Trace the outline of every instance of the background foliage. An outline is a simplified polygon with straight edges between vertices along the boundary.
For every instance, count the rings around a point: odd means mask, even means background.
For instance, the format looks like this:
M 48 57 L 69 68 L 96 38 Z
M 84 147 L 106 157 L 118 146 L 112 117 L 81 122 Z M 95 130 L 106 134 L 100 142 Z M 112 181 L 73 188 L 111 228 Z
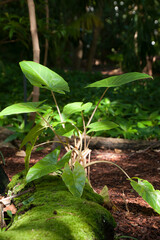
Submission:
M 48 65 L 62 67 L 66 66 L 71 68 L 80 66 L 77 65 L 77 52 L 81 40 L 82 48 L 81 66 L 87 68 L 87 63 L 93 43 L 97 47 L 92 64 L 96 58 L 103 64 L 109 64 L 111 62 L 121 63 L 122 67 L 127 71 L 142 70 L 146 64 L 146 57 L 152 58 L 159 55 L 160 25 L 160 11 L 159 13 L 160 3 L 158 0 L 139 0 L 135 1 L 129 0 L 125 1 L 119 0 L 115 1 L 97 0 L 78 0 L 74 1 L 60 0 L 48 0 L 49 14 L 49 25 L 46 26 L 46 0 L 39 0 L 35 2 L 37 20 L 41 51 L 41 64 L 43 62 L 45 47 L 45 39 L 49 40 L 49 50 Z M 32 46 L 30 34 L 28 11 L 26 0 L 12 0 L 10 1 L 2 1 L 0 4 L 0 11 L 1 15 L 0 22 L 0 29 L 1 33 L 0 40 L 0 45 L 2 50 L 0 58 L 1 62 L 7 61 L 15 61 L 17 63 L 23 59 L 27 60 L 32 58 Z M 95 35 L 98 28 L 99 30 L 96 40 Z

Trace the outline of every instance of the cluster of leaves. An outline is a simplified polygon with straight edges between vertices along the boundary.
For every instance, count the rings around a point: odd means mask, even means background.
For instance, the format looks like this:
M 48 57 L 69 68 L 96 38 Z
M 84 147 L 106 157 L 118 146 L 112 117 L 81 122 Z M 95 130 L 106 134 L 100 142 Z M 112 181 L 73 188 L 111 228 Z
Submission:
M 159 127 L 160 121 L 160 116 L 159 105 L 157 105 L 159 102 L 158 97 L 160 93 L 160 84 L 159 77 L 157 77 L 153 80 L 149 81 L 143 80 L 140 82 L 134 82 L 129 85 L 109 89 L 108 94 L 101 102 L 95 114 L 94 119 L 98 121 L 107 118 L 109 120 L 119 124 L 118 128 L 96 133 L 96 136 L 115 137 L 130 139 L 142 139 L 147 140 L 160 138 L 160 132 Z M 74 99 L 76 101 L 92 101 L 93 104 L 90 110 L 84 113 L 86 118 L 88 118 L 96 105 L 97 104 L 101 94 L 101 88 L 97 88 L 95 93 L 95 89 L 91 89 L 90 91 L 79 91 L 79 89 L 83 87 L 88 83 L 92 83 L 97 78 L 102 78 L 102 75 L 99 73 L 92 74 L 79 72 L 66 72 L 68 73 L 60 72 L 67 81 L 72 88 L 69 94 L 61 96 L 57 95 L 57 97 L 60 107 L 63 106 L 63 102 L 68 103 L 70 99 Z M 83 124 L 80 117 L 77 115 L 73 118 L 77 124 L 80 129 Z M 41 97 L 44 99 L 43 91 Z M 47 93 L 45 90 L 45 94 Z M 157 103 L 155 106 L 155 102 Z
M 120 87 L 113 88 L 108 91 L 108 96 L 102 100 L 95 115 L 95 120 L 103 119 L 107 116 L 108 120 L 113 120 L 117 123 L 119 123 L 119 128 L 113 129 L 107 132 L 100 132 L 96 135 L 118 137 L 132 139 L 159 139 L 160 135 L 159 130 L 159 123 L 160 115 L 158 103 L 159 103 L 158 97 L 160 93 L 160 84 L 159 77 L 155 77 L 154 81 L 149 81 L 135 82 L 127 86 L 127 85 Z M 100 72 L 93 73 L 74 71 L 75 72 L 70 71 L 66 72 L 62 71 L 57 71 L 72 87 L 70 93 L 66 95 L 56 96 L 61 110 L 64 103 L 69 103 L 71 98 L 77 101 L 92 101 L 93 104 L 92 109 L 94 108 L 101 93 L 101 89 L 96 88 L 96 96 L 94 88 L 89 91 L 79 91 L 79 89 L 93 82 L 97 79 L 103 78 Z M 13 98 L 15 102 L 22 101 L 23 97 L 23 77 L 19 68 L 15 65 L 5 65 L 5 67 L 1 61 L 0 65 L 1 73 L 0 77 L 1 101 L 1 109 L 12 103 Z M 12 130 L 19 134 L 14 135 L 14 138 L 23 136 L 24 124 L 23 116 L 21 117 L 4 116 L 0 118 L 0 126 L 12 125 Z M 41 94 L 40 99 L 48 98 L 46 104 L 51 104 L 51 94 L 45 89 L 41 89 Z M 75 121 L 77 118 L 77 124 L 82 125 L 81 119 L 76 116 Z M 32 89 L 31 84 L 27 84 L 28 94 Z M 89 118 L 90 111 L 85 113 L 85 116 Z M 48 130 L 48 134 L 46 132 L 45 136 L 49 136 L 52 131 Z M 50 107 L 43 107 L 45 111 Z M 10 88 L 7 88 L 9 84 Z
M 41 119 L 30 131 L 23 140 L 21 144 L 21 148 L 26 146 L 25 166 L 26 178 L 26 182 L 28 183 L 43 176 L 52 172 L 58 172 L 61 176 L 65 184 L 73 195 L 80 198 L 82 195 L 86 180 L 86 174 L 85 170 L 93 164 L 96 164 L 101 162 L 114 165 L 120 169 L 126 176 L 134 190 L 137 191 L 142 198 L 149 203 L 156 212 L 160 213 L 160 203 L 159 201 L 160 191 L 154 189 L 154 188 L 148 181 L 138 178 L 136 182 L 134 178 L 130 178 L 126 172 L 121 167 L 114 163 L 109 161 L 100 161 L 90 162 L 90 157 L 91 151 L 89 148 L 89 142 L 87 143 L 86 135 L 94 132 L 110 130 L 119 126 L 117 124 L 108 120 L 98 121 L 91 123 L 91 122 L 99 104 L 107 91 L 109 87 L 117 87 L 141 79 L 147 79 L 151 78 L 149 75 L 141 73 L 127 73 L 119 76 L 115 76 L 95 82 L 86 86 L 88 88 L 95 88 L 100 87 L 105 89 L 90 117 L 87 123 L 83 113 L 93 107 L 91 102 L 84 103 L 82 102 L 75 102 L 65 105 L 61 114 L 60 110 L 55 97 L 54 92 L 62 94 L 69 91 L 69 87 L 66 81 L 61 76 L 47 68 L 37 63 L 28 61 L 20 62 L 20 66 L 23 72 L 32 85 L 47 89 L 51 91 L 57 110 L 59 117 L 58 121 L 51 122 L 51 114 L 41 114 L 42 110 L 40 106 L 44 102 L 37 102 L 19 103 L 11 105 L 0 112 L 0 116 L 35 112 L 39 115 Z M 39 135 L 47 128 L 50 128 L 57 137 L 58 141 L 63 145 L 67 153 L 58 161 L 60 150 L 61 149 L 57 148 L 42 159 L 31 168 L 29 169 L 30 156 Z M 71 119 L 71 115 L 76 113 L 81 114 L 83 124 L 83 128 L 82 130 L 77 127 L 75 122 Z M 74 139 L 73 145 L 68 141 L 72 135 Z
M 144 109 L 138 102 L 132 103 L 134 104 L 128 103 L 129 104 L 123 102 L 119 100 L 112 101 L 112 102 L 107 98 L 105 98 L 101 103 L 99 107 L 99 109 L 95 115 L 95 118 L 100 119 L 104 119 L 106 114 L 109 120 L 113 120 L 117 123 L 119 123 L 119 128 L 110 130 L 111 131 L 105 132 L 99 132 L 98 136 L 99 135 L 107 137 L 111 136 L 112 137 L 118 137 L 128 139 L 143 139 L 147 140 L 154 139 L 159 139 L 160 137 L 160 132 L 159 128 L 160 122 L 160 112 L 159 110 L 155 110 L 152 108 L 148 109 Z
M 108 120 L 113 121 L 119 124 L 118 128 L 96 133 L 95 135 L 109 137 L 107 136 L 131 139 L 159 139 L 160 137 L 159 123 L 160 117 L 159 104 L 160 84 L 159 77 L 155 77 L 153 82 L 144 80 L 140 82 L 134 82 L 129 85 L 109 89 L 107 97 L 102 100 L 93 119 L 98 120 L 108 118 Z M 90 91 L 79 91 L 88 84 L 94 82 L 98 79 L 103 78 L 102 74 L 99 72 L 94 73 L 74 71 L 70 71 L 66 72 L 58 70 L 56 71 L 73 87 L 67 95 L 56 95 L 61 110 L 64 104 L 65 103 L 69 103 L 71 98 L 78 102 L 81 101 L 92 101 L 93 105 L 90 111 L 85 111 L 85 117 L 88 118 L 100 98 L 101 92 L 101 88 L 97 88 L 95 93 L 95 89 L 90 89 Z M 23 100 L 23 77 L 19 68 L 15 65 L 4 65 L 0 63 L 1 74 L 0 77 L 1 101 L 1 109 L 12 103 L 13 101 L 18 102 Z M 0 119 L 0 126 L 12 125 L 12 131 L 16 132 L 16 135 L 14 134 L 13 138 L 20 138 L 24 136 L 24 117 L 1 116 Z M 47 98 L 46 105 L 46 106 L 43 105 L 44 112 L 49 111 L 49 106 L 48 104 L 52 104 L 51 95 L 46 89 L 41 89 L 40 101 Z M 80 128 L 81 128 L 83 124 L 80 117 L 77 114 L 74 118 Z M 45 137 L 53 135 L 53 133 L 48 129 L 41 140 L 42 142 Z M 32 89 L 31 83 L 27 84 L 28 94 Z M 57 118 L 57 114 L 55 111 L 53 117 Z M 29 131 L 30 124 L 28 128 Z

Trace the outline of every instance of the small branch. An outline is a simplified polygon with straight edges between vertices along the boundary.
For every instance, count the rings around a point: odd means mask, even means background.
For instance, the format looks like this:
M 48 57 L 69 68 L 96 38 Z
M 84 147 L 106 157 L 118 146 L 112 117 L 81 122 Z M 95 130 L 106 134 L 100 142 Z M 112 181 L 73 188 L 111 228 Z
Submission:
M 87 127 L 89 125 L 92 120 L 93 117 L 99 105 L 99 104 L 104 96 L 108 89 L 107 87 L 104 92 L 98 102 L 89 120 L 87 124 Z
M 5 205 L 5 206 L 8 205 L 7 203 L 14 198 L 18 197 L 26 193 L 30 192 L 34 190 L 34 188 L 30 188 L 30 189 L 24 191 L 17 194 L 15 194 L 9 197 L 0 199 L 0 205 L 1 203 Z
M 63 119 L 58 105 L 54 94 L 53 91 L 51 91 L 54 101 L 56 105 L 57 110 L 60 117 L 61 122 L 63 122 Z M 65 128 L 64 124 L 62 124 L 63 128 Z
M 87 144 L 87 148 L 89 148 L 89 145 L 92 139 L 92 137 L 94 133 L 93 131 L 91 134 L 91 136 L 89 136 L 89 139 Z
M 0 45 L 11 43 L 17 42 L 21 40 L 18 39 L 14 39 L 16 40 L 4 40 L 0 41 Z
M 124 190 L 122 196 L 122 197 L 124 201 L 127 212 L 129 213 L 129 210 L 127 202 L 125 197 Z
M 18 0 L 4 0 L 6 1 L 2 1 L 1 0 L 0 5 L 5 5 L 5 4 L 17 1 L 20 1 Z
M 83 114 L 83 112 L 81 112 L 83 123 L 84 133 L 83 131 L 84 143 L 84 149 L 86 149 L 86 129 L 85 122 Z
M 27 101 L 30 101 L 33 96 L 33 90 L 27 99 Z
M 114 163 L 106 160 L 107 161 L 96 161 L 86 164 L 85 168 L 86 167 L 88 167 L 94 164 L 101 163 L 107 163 L 115 166 L 121 170 L 127 177 L 129 179 L 131 179 L 129 176 L 121 167 Z
M 67 152 L 68 152 L 68 149 L 64 143 L 61 139 L 59 135 L 57 135 L 57 134 L 53 128 L 45 119 L 46 118 L 42 118 L 44 117 L 38 112 L 37 113 L 44 121 L 47 125 L 54 133 L 57 137 L 62 145 L 63 145 Z
M 5 226 L 6 227 L 5 221 L 4 218 L 4 214 L 3 210 L 4 206 L 3 203 L 0 202 L 0 227 L 2 230 Z
M 37 148 L 41 146 L 45 145 L 56 142 L 57 141 L 49 141 L 35 145 L 33 149 Z

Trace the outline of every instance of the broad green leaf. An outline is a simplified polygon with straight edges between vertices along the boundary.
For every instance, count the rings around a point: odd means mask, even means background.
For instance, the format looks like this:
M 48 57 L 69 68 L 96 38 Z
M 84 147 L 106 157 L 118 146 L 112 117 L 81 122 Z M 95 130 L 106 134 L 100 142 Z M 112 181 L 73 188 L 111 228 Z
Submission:
M 9 210 L 7 210 L 7 214 L 11 219 L 13 217 L 12 212 Z
M 35 143 L 32 144 L 28 143 L 26 147 L 26 152 L 25 150 L 26 155 L 24 159 L 25 163 L 25 167 L 26 175 L 29 169 L 29 165 L 31 154 L 34 144 Z
M 70 92 L 69 91 L 68 83 L 59 75 L 53 71 L 46 67 L 42 65 L 32 61 L 23 61 L 19 63 L 21 68 L 21 69 L 26 77 L 30 82 L 33 85 L 38 87 L 45 88 L 52 91 L 60 93 L 64 93 L 64 91 Z
M 63 108 L 63 115 L 68 116 L 69 116 L 75 113 L 90 109 L 92 105 L 93 104 L 89 102 L 85 104 L 82 103 L 84 102 L 76 102 L 68 104 Z
M 71 123 L 64 123 L 64 129 L 62 125 L 62 124 L 58 126 L 57 127 L 55 130 L 56 133 L 60 136 L 71 137 L 76 129 L 75 128 Z
M 127 83 L 132 82 L 136 80 L 148 79 L 152 79 L 152 77 L 147 74 L 135 72 L 130 72 L 132 73 L 126 73 L 121 75 L 109 77 L 110 78 L 106 78 L 102 80 L 94 82 L 95 83 L 90 84 L 87 86 L 85 87 L 117 87 Z
M 160 191 L 154 189 L 153 185 L 146 180 L 141 179 L 136 177 L 136 179 L 139 181 L 137 182 L 132 179 L 128 179 L 130 180 L 130 183 L 134 190 L 149 204 L 156 212 L 160 214 Z
M 101 131 L 109 130 L 115 128 L 119 126 L 115 123 L 110 121 L 105 120 L 107 121 L 104 121 L 92 123 L 86 127 L 90 129 L 87 131 L 87 134 L 94 131 L 94 132 Z
M 76 197 L 81 197 L 81 196 L 83 192 L 84 187 L 86 178 L 85 173 L 85 171 L 82 165 L 78 162 L 76 162 L 74 168 L 74 170 L 72 171 L 69 166 L 67 162 L 65 165 L 64 170 L 62 176 L 62 178 L 65 184 L 68 188 L 71 193 Z
M 40 110 L 39 108 L 38 110 L 38 106 L 44 101 L 40 102 L 33 102 L 21 103 L 17 103 L 7 107 L 0 112 L 0 116 L 9 115 L 18 114 L 27 113 L 36 112 Z
M 25 167 L 26 173 L 28 172 L 29 168 L 30 157 L 33 149 L 38 137 L 41 133 L 42 132 L 44 127 L 43 128 L 40 124 L 36 124 L 38 125 L 34 125 L 36 126 L 32 128 L 23 140 L 20 146 L 21 149 L 25 144 L 26 146 L 26 150 L 25 163 Z
M 30 168 L 26 177 L 26 181 L 29 182 L 30 182 L 43 176 L 47 175 L 48 173 L 56 171 L 57 169 L 56 165 L 57 163 L 60 152 L 60 149 L 55 149 L 55 150 L 48 154 L 42 159 L 38 162 L 32 167 Z
M 45 127 L 41 126 L 41 124 L 38 124 L 34 126 L 25 137 L 22 142 L 20 146 L 21 149 L 25 144 L 26 146 L 27 142 L 31 142 L 32 143 L 34 139 L 35 139 L 40 135 L 44 128 Z
M 60 149 L 56 149 L 47 155 L 33 166 L 34 167 L 30 168 L 26 177 L 26 181 L 29 182 L 30 182 L 41 177 L 46 175 L 52 172 L 54 172 L 64 167 L 65 163 L 68 162 L 69 162 L 71 155 L 71 151 L 66 153 L 58 162 L 58 158 L 60 153 Z
M 69 161 L 71 157 L 71 152 L 73 151 L 70 151 L 66 153 L 57 163 L 57 169 L 59 169 L 63 168 L 66 163 L 69 162 Z

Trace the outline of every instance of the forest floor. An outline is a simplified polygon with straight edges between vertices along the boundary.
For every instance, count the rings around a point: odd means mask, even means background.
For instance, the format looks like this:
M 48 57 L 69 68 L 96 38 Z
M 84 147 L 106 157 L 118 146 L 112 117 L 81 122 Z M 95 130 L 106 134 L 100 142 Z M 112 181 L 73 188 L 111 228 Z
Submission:
M 110 165 L 99 163 L 101 164 L 95 164 L 91 169 L 91 185 L 98 194 L 106 184 L 108 188 L 111 200 L 113 204 L 112 210 L 110 210 L 117 223 L 117 226 L 115 230 L 116 239 L 120 239 L 120 236 L 129 236 L 122 239 L 155 240 L 160 240 L 160 216 L 152 210 L 152 208 L 135 192 L 132 189 L 124 174 L 116 167 Z M 127 173 L 131 177 L 136 176 L 147 180 L 152 183 L 155 188 L 160 190 L 160 150 L 154 150 L 150 149 L 139 151 L 124 151 L 117 149 L 111 150 L 93 149 L 92 154 L 91 161 L 109 160 L 121 166 Z M 11 180 L 14 175 L 24 169 L 24 158 L 23 153 L 15 149 L 7 148 L 2 147 L 0 150 L 4 155 L 6 164 L 4 168 L 10 180 Z M 34 165 L 39 160 L 52 150 L 49 146 L 47 148 L 38 152 L 33 152 L 31 157 L 30 166 Z

